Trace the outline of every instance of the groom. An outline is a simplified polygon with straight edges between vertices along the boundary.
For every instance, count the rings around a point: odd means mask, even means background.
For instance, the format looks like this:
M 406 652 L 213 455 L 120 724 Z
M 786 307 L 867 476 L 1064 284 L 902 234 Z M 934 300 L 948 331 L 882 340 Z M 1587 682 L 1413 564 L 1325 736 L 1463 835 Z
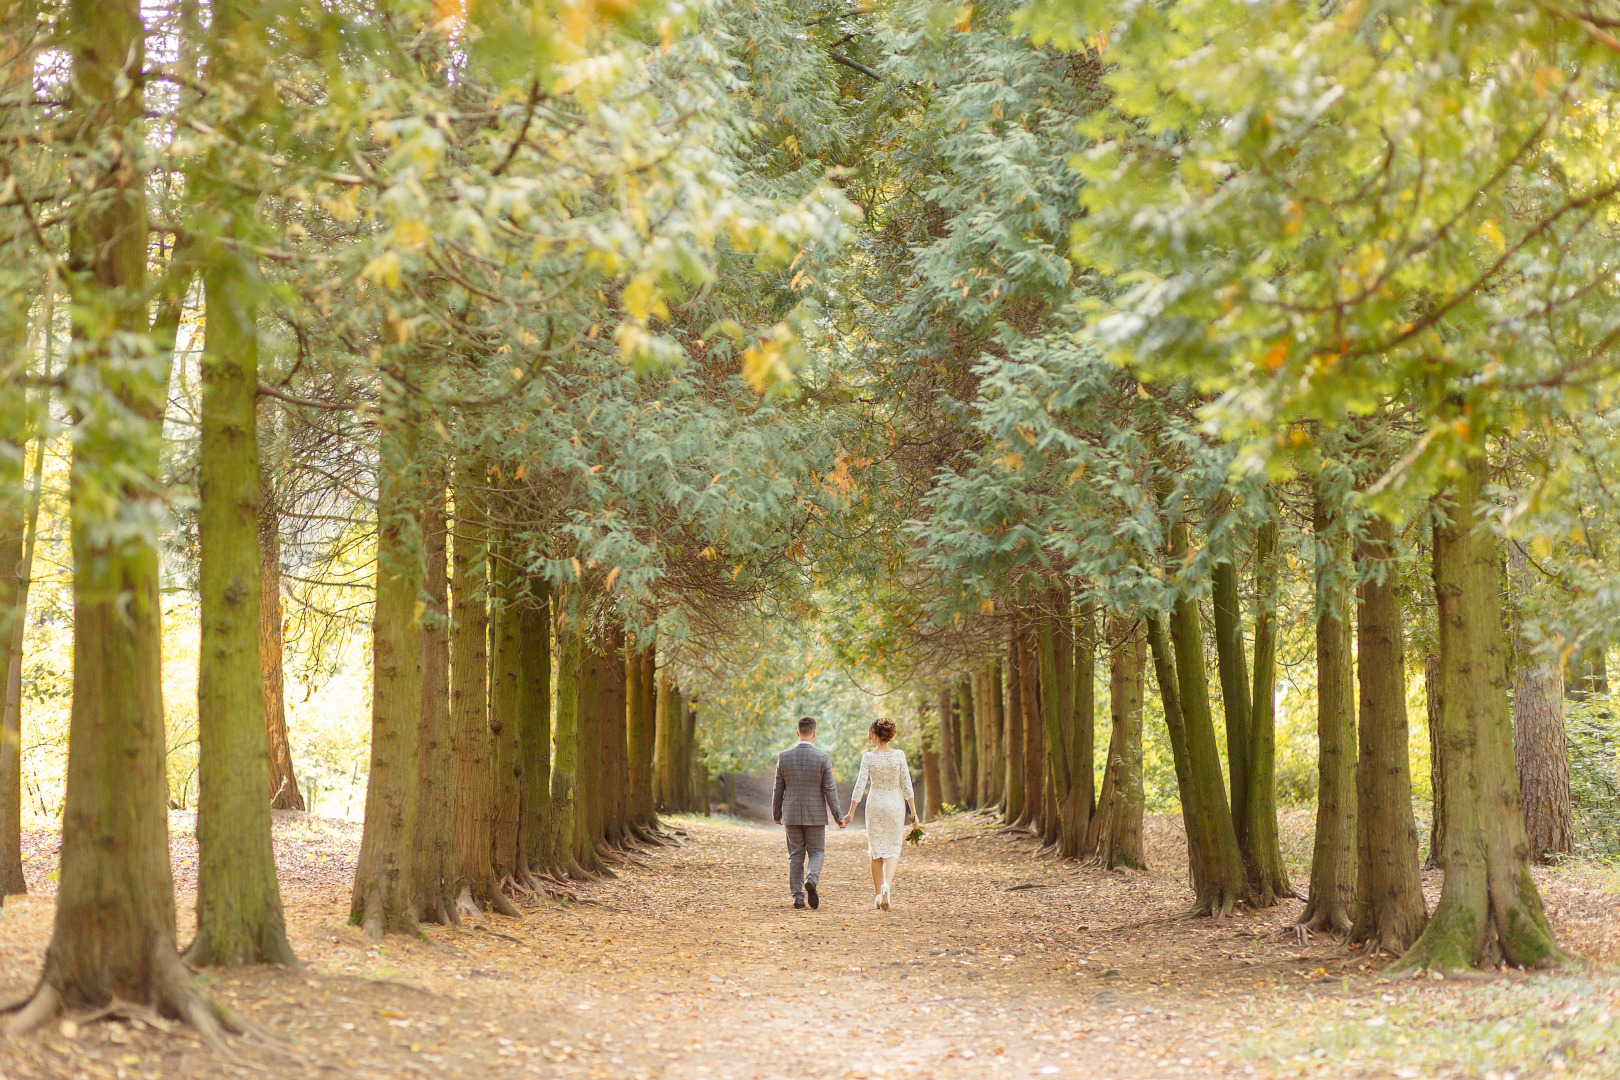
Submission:
M 799 743 L 778 755 L 773 798 L 773 819 L 778 824 L 785 824 L 789 861 L 789 882 L 796 909 L 810 908 L 819 908 L 818 882 L 824 859 L 826 820 L 829 811 L 840 829 L 844 827 L 829 755 L 815 747 L 817 721 L 807 716 L 798 720 Z

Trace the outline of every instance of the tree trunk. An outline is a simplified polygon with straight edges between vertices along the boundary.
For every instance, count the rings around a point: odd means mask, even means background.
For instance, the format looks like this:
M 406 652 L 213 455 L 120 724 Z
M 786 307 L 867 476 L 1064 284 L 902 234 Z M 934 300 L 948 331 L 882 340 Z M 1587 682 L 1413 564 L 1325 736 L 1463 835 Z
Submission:
M 1314 512 L 1317 553 L 1317 721 L 1319 745 L 1319 781 L 1315 836 L 1309 894 L 1298 924 L 1310 930 L 1335 934 L 1349 933 L 1356 899 L 1355 863 L 1356 813 L 1356 738 L 1352 681 L 1354 676 L 1350 629 L 1340 584 L 1334 580 L 1341 572 L 1347 553 L 1346 531 L 1341 517 L 1318 491 Z
M 1254 619 L 1254 666 L 1250 721 L 1246 728 L 1249 742 L 1245 759 L 1247 772 L 1245 818 L 1240 840 L 1245 871 L 1247 901 L 1254 907 L 1270 907 L 1295 893 L 1280 852 L 1275 793 L 1275 683 L 1277 562 L 1276 558 L 1277 526 L 1273 520 L 1257 529 L 1255 551 L 1256 600 Z
M 655 666 L 652 662 L 655 646 L 637 648 L 633 640 L 628 643 L 627 665 L 629 709 L 627 719 L 627 736 L 628 798 L 630 822 L 634 830 L 645 839 L 646 835 L 639 831 L 653 822 L 652 777 L 656 721 L 656 685 Z
M 116 998 L 187 1017 L 213 1039 L 218 1027 L 178 957 L 166 821 L 158 551 L 147 526 L 163 513 L 154 495 L 160 462 L 164 378 L 150 352 L 121 349 L 117 339 L 147 332 L 142 292 L 147 250 L 145 175 L 128 140 L 142 120 L 144 51 L 140 4 L 134 0 L 74 0 L 61 17 L 61 39 L 71 59 L 71 78 L 64 86 L 78 142 L 90 148 L 79 175 L 103 196 L 76 203 L 72 234 L 76 308 L 92 312 L 110 333 L 77 341 L 68 378 L 76 427 L 70 497 L 74 618 L 74 672 L 58 890 L 52 937 L 38 990 L 6 1028 L 13 1036 L 45 1022 L 60 1006 L 101 1008 Z
M 1249 728 L 1252 711 L 1242 628 L 1242 613 L 1236 565 L 1229 561 L 1215 565 L 1212 572 L 1214 629 L 1226 732 L 1231 810 L 1240 848 L 1243 848 L 1246 823 Z
M 924 813 L 926 820 L 935 820 L 942 813 L 941 774 L 939 762 L 937 726 L 928 726 L 920 715 L 920 743 L 922 759 L 924 784 Z
M 1053 621 L 1042 621 L 1036 636 L 1040 678 L 1043 721 L 1043 746 L 1047 764 L 1047 778 L 1053 789 L 1043 802 L 1043 837 L 1060 842 L 1068 823 L 1064 818 L 1071 805 L 1072 777 L 1070 772 L 1073 731 L 1073 644 L 1067 616 L 1068 596 L 1062 593 L 1055 606 L 1061 614 Z M 1073 858 L 1076 853 L 1060 852 L 1064 858 Z
M 284 678 L 284 640 L 279 537 L 279 516 L 275 503 L 275 490 L 269 471 L 261 468 L 260 505 L 258 528 L 259 558 L 259 582 L 261 605 L 258 640 L 263 707 L 270 766 L 268 779 L 272 809 L 307 810 L 293 766 L 286 718 Z
M 456 460 L 453 471 L 454 531 L 452 549 L 451 695 L 457 907 L 462 915 L 477 915 L 487 908 L 516 916 L 516 910 L 495 885 L 492 855 L 492 817 L 494 809 L 493 743 L 490 728 L 489 693 L 488 532 L 484 485 L 488 467 L 480 460 L 463 456 Z
M 419 526 L 416 498 L 419 439 L 413 417 L 398 414 L 384 421 L 379 467 L 376 595 L 373 622 L 373 676 L 370 763 L 361 846 L 351 902 L 350 920 L 375 941 L 388 931 L 415 933 L 417 907 L 411 863 L 416 829 L 417 741 L 421 704 L 421 640 L 418 610 L 423 570 L 420 552 L 411 535 Z M 390 405 L 402 413 L 409 409 L 402 392 Z
M 602 719 L 604 671 L 598 644 L 582 636 L 579 649 L 579 662 L 575 686 L 578 753 L 577 754 L 574 837 L 573 854 L 580 866 L 589 873 L 601 873 L 604 869 L 596 846 L 603 840 L 603 726 Z
M 1110 615 L 1109 639 L 1112 643 L 1110 677 L 1111 739 L 1103 789 L 1088 837 L 1087 847 L 1095 851 L 1098 862 L 1109 869 L 1122 866 L 1146 870 L 1142 831 L 1144 799 L 1142 771 L 1142 718 L 1144 705 L 1145 641 L 1133 622 Z
M 1487 469 L 1483 456 L 1470 459 L 1444 500 L 1448 524 L 1434 531 L 1434 582 L 1438 606 L 1441 717 L 1446 819 L 1445 879 L 1440 900 L 1424 932 L 1400 962 L 1403 967 L 1461 969 L 1499 955 L 1509 963 L 1534 968 L 1563 959 L 1547 923 L 1529 867 L 1529 853 L 1513 759 L 1511 716 L 1507 692 L 1507 657 L 1501 617 L 1495 542 L 1475 526 Z
M 494 876 L 498 888 L 509 889 L 521 882 L 519 840 L 524 785 L 521 711 L 524 703 L 524 675 L 522 661 L 522 619 L 520 607 L 526 591 L 522 573 L 516 565 L 514 544 L 502 541 L 492 547 L 492 568 L 495 585 L 491 608 L 490 646 L 491 650 L 490 727 L 492 749 L 493 808 L 491 818 L 491 854 Z
M 955 726 L 955 706 L 950 684 L 941 684 L 938 695 L 939 713 L 939 752 L 943 805 L 960 808 L 964 803 L 959 780 L 960 773 L 955 750 L 956 743 Z
M 520 661 L 523 677 L 523 692 L 519 715 L 523 774 L 522 809 L 519 865 L 523 872 L 548 872 L 553 869 L 546 842 L 551 805 L 550 783 L 552 722 L 551 619 L 548 586 L 543 579 L 528 576 L 525 600 L 520 609 Z
M 1445 771 L 1442 766 L 1443 742 L 1441 730 L 1440 661 L 1437 652 L 1429 652 L 1425 659 L 1426 719 L 1430 742 L 1431 810 L 1429 849 L 1423 868 L 1431 870 L 1443 869 L 1444 853 L 1446 849 L 1445 826 Z
M 421 920 L 442 924 L 459 924 L 454 890 L 456 875 L 454 852 L 453 777 L 454 773 L 449 694 L 449 634 L 447 544 L 446 475 L 438 462 L 428 475 L 423 498 L 424 596 L 421 637 L 421 708 L 417 734 L 418 756 L 417 788 L 418 822 L 412 867 Z
M 1402 954 L 1419 936 L 1427 916 L 1420 877 L 1417 832 L 1411 799 L 1404 643 L 1392 552 L 1393 530 L 1388 518 L 1376 517 L 1368 521 L 1360 552 L 1363 564 L 1383 566 L 1382 580 L 1365 582 L 1359 589 L 1357 673 L 1360 691 L 1360 754 L 1357 769 L 1357 904 L 1352 940 L 1378 951 Z
M 0 905 L 5 895 L 27 892 L 21 861 L 21 789 L 20 664 L 31 562 L 27 557 L 28 505 L 30 501 L 24 490 L 24 465 L 30 429 L 29 403 L 23 379 L 0 384 L 0 678 L 5 681 L 0 703 L 4 713 L 0 729 Z M 0 316 L 7 324 L 0 328 L 1 366 L 25 375 L 28 341 L 25 304 L 14 304 Z M 12 672 L 17 671 L 17 709 L 12 708 Z
M 1032 639 L 1032 632 L 1026 629 L 1019 636 L 1019 669 L 1023 740 L 1022 756 L 1024 803 L 1019 823 L 1040 831 L 1043 816 L 1046 778 L 1046 765 L 1043 751 L 1044 735 L 1036 643 Z
M 677 774 L 679 766 L 681 736 L 683 731 L 683 707 L 679 690 L 668 670 L 658 676 L 658 696 L 655 723 L 654 770 L 654 791 L 657 808 L 666 813 L 678 812 L 679 783 Z
M 603 661 L 604 674 L 602 719 L 603 727 L 602 745 L 604 753 L 603 787 L 604 837 L 609 845 L 616 848 L 626 846 L 628 839 L 628 740 L 627 723 L 628 695 L 625 638 L 621 625 L 609 625 Z
M 197 692 L 199 753 L 197 930 L 185 958 L 192 966 L 295 962 L 285 931 L 274 860 L 270 804 L 265 798 L 270 772 L 260 654 L 259 458 L 257 432 L 258 345 L 254 271 L 231 252 L 210 251 L 204 278 L 206 312 L 198 468 L 201 630 Z M 212 32 L 218 42 L 235 33 L 229 4 L 215 15 Z
M 987 805 L 999 805 L 1004 797 L 1005 760 L 1002 742 L 1005 723 L 1000 662 L 992 661 L 981 671 L 980 680 L 983 689 L 984 703 L 980 726 L 982 737 L 981 770 Z
M 578 809 L 577 780 L 579 744 L 577 676 L 580 662 L 581 636 L 569 620 L 565 595 L 560 595 L 556 607 L 556 709 L 552 751 L 551 796 L 548 842 L 552 862 L 578 881 L 587 875 L 575 857 Z
M 1015 630 L 1009 637 L 1006 672 L 1006 703 L 1003 729 L 1004 783 L 1004 822 L 1008 825 L 1015 825 L 1023 818 L 1025 802 L 1023 784 L 1024 770 L 1023 755 L 1024 741 L 1023 722 L 1020 632 Z
M 1070 780 L 1069 798 L 1063 812 L 1063 830 L 1059 844 L 1061 854 L 1066 858 L 1077 858 L 1089 853 L 1087 842 L 1095 809 L 1095 615 L 1088 604 L 1077 618 L 1072 639 L 1071 690 L 1071 728 L 1068 771 Z
M 696 759 L 696 741 L 697 707 L 695 702 L 683 698 L 682 769 L 682 808 L 690 813 L 698 808 L 698 796 L 692 781 Z
M 1184 817 L 1190 802 L 1198 823 L 1188 822 L 1189 847 L 1197 836 L 1198 850 L 1191 861 L 1196 895 L 1194 912 L 1222 918 L 1229 915 L 1243 891 L 1244 873 L 1231 817 L 1216 741 L 1197 600 L 1183 597 L 1174 606 L 1170 622 L 1170 635 L 1173 643 L 1179 716 L 1182 722 L 1190 790 L 1183 790 Z M 1186 551 L 1187 527 L 1183 523 L 1173 530 L 1172 559 L 1180 559 Z
M 961 751 L 960 766 L 961 786 L 964 802 L 973 808 L 983 805 L 984 799 L 980 790 L 979 739 L 978 719 L 975 710 L 971 679 L 963 678 L 958 684 L 956 693 L 957 711 Z
M 1563 700 L 1562 671 L 1557 662 L 1528 655 L 1516 669 L 1512 701 L 1515 759 L 1522 798 L 1527 840 L 1533 861 L 1547 862 L 1552 854 L 1567 854 L 1573 850 L 1573 825 Z M 1521 603 L 1528 601 L 1536 587 L 1536 572 L 1518 543 L 1508 543 L 1509 583 Z

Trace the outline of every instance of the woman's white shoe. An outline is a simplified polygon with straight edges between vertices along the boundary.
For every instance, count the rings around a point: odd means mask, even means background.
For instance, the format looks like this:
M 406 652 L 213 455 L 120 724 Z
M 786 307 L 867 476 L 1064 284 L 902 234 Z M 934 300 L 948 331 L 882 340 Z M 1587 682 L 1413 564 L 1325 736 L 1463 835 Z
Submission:
M 879 908 L 886 911 L 889 910 L 890 892 L 889 886 L 885 883 L 878 897 L 878 904 Z

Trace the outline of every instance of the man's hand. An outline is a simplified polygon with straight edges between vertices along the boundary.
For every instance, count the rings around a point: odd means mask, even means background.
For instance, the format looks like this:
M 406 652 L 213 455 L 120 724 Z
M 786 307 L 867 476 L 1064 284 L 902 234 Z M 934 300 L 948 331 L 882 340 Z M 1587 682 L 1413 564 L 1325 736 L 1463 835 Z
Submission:
M 775 824 L 781 825 L 783 820 L 779 817 L 773 819 Z
M 840 830 L 846 828 L 850 822 L 852 816 L 847 816 L 836 820 L 837 826 Z

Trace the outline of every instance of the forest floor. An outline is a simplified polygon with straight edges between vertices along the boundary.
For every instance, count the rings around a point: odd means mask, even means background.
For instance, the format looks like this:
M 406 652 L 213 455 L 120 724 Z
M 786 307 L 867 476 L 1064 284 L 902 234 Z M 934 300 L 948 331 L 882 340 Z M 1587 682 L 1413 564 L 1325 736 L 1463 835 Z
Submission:
M 996 828 L 988 815 L 962 815 L 929 825 L 927 842 L 904 853 L 892 911 L 873 910 L 863 833 L 831 830 L 819 912 L 791 909 L 781 831 L 723 819 L 673 818 L 681 846 L 643 851 L 612 880 L 585 885 L 576 901 L 530 903 L 522 920 L 499 917 L 372 945 L 344 920 L 360 829 L 351 823 L 278 813 L 277 849 L 291 940 L 305 967 L 202 974 L 212 994 L 265 1033 L 218 1056 L 185 1029 L 158 1030 L 144 1021 L 55 1022 L 23 1040 L 0 1040 L 0 1077 L 520 1077 L 728 1080 L 982 1077 L 1465 1077 L 1480 1080 L 1620 1076 L 1620 886 L 1615 871 L 1586 864 L 1537 874 L 1562 944 L 1587 958 L 1553 974 L 1502 974 L 1482 981 L 1386 980 L 1376 965 L 1328 940 L 1297 941 L 1288 928 L 1298 902 L 1216 923 L 1181 915 L 1189 899 L 1179 821 L 1148 819 L 1148 873 L 1112 872 L 1040 858 L 1033 840 Z M 50 934 L 54 836 L 27 837 L 35 895 L 9 899 L 0 917 L 0 1001 L 27 995 Z M 194 895 L 195 839 L 179 819 L 172 842 L 184 941 Z M 1308 846 L 1308 817 L 1284 822 L 1294 859 Z

